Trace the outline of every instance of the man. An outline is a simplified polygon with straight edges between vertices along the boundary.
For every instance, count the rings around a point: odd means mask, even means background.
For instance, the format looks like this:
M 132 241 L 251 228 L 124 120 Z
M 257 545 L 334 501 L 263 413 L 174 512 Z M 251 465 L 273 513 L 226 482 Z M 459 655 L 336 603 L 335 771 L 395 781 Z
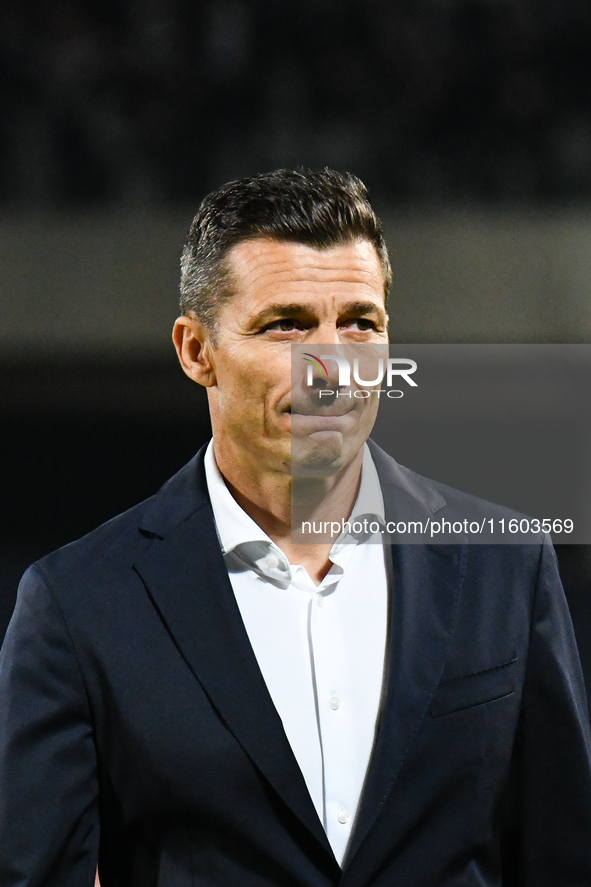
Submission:
M 25 575 L 0 662 L 1 748 L 0 887 L 91 887 L 98 857 L 102 887 L 180 887 L 188 885 L 328 887 L 334 885 L 427 887 L 591 885 L 591 749 L 584 691 L 572 631 L 551 546 L 379 545 L 364 537 L 306 545 L 291 538 L 291 498 L 337 520 L 368 514 L 385 521 L 407 502 L 420 514 L 454 518 L 470 498 L 418 477 L 366 442 L 373 408 L 343 399 L 300 409 L 297 446 L 292 447 L 291 344 L 301 344 L 316 358 L 318 345 L 383 347 L 387 340 L 385 298 L 391 275 L 380 226 L 359 180 L 333 172 L 307 173 L 284 171 L 232 183 L 205 199 L 193 223 L 183 256 L 182 315 L 175 325 L 174 342 L 185 373 L 208 390 L 214 441 L 164 486 L 156 496 L 33 566 Z M 470 499 L 471 510 L 489 508 Z

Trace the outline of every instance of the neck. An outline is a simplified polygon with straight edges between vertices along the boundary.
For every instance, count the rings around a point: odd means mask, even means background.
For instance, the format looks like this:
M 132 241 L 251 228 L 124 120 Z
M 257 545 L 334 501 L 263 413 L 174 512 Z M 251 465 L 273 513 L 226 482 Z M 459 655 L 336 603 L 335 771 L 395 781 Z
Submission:
M 334 539 L 339 535 L 339 531 L 323 534 L 317 543 L 296 540 L 306 538 L 299 532 L 303 521 L 325 522 L 336 526 L 349 517 L 358 491 L 363 455 L 362 448 L 350 463 L 330 477 L 294 477 L 284 470 L 261 470 L 260 461 L 232 458 L 223 446 L 219 446 L 214 435 L 214 453 L 218 467 L 232 496 L 243 509 L 285 554 L 290 563 L 303 565 L 315 582 L 319 583 L 330 568 L 329 553 Z

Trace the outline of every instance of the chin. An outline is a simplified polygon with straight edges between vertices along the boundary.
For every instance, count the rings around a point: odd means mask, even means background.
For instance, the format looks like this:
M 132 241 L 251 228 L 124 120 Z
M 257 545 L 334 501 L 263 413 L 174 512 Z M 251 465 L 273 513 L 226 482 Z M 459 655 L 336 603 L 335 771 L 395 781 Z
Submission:
M 332 476 L 342 469 L 355 454 L 350 454 L 350 448 L 340 432 L 331 431 L 317 433 L 302 439 L 292 437 L 292 475 L 297 476 Z

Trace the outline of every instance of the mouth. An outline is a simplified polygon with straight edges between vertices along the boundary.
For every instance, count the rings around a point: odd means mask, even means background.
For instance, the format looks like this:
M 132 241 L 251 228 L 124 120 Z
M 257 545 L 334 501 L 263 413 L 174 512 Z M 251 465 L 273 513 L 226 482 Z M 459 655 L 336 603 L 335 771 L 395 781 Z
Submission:
M 321 408 L 299 409 L 294 409 L 293 411 L 291 407 L 286 411 L 289 415 L 320 419 L 341 418 L 352 412 L 358 412 L 357 405 L 333 405 Z
M 365 401 L 360 399 L 353 399 L 349 393 L 342 392 L 342 399 L 334 398 L 327 399 L 323 402 L 318 399 L 301 398 L 301 400 L 288 403 L 283 411 L 295 416 L 299 416 L 317 419 L 326 419 L 341 418 L 353 412 L 358 413 L 363 410 Z
M 360 413 L 356 408 L 348 407 L 345 412 L 341 407 L 337 413 L 333 410 L 318 412 L 310 412 L 306 413 L 300 412 L 291 414 L 291 434 L 297 438 L 305 438 L 324 433 L 338 433 L 347 437 L 356 428 L 360 420 Z

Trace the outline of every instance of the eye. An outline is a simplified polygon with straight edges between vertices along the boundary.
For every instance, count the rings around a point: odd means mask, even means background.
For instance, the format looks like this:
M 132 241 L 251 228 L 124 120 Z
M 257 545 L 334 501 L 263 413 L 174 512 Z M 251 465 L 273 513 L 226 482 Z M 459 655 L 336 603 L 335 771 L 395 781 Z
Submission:
M 376 324 L 371 320 L 367 318 L 353 318 L 345 321 L 342 325 L 343 327 L 352 328 L 362 332 L 371 331 L 376 330 Z
M 301 322 L 294 318 L 282 318 L 267 324 L 264 328 L 265 331 L 269 331 L 290 332 L 302 330 L 304 327 Z

